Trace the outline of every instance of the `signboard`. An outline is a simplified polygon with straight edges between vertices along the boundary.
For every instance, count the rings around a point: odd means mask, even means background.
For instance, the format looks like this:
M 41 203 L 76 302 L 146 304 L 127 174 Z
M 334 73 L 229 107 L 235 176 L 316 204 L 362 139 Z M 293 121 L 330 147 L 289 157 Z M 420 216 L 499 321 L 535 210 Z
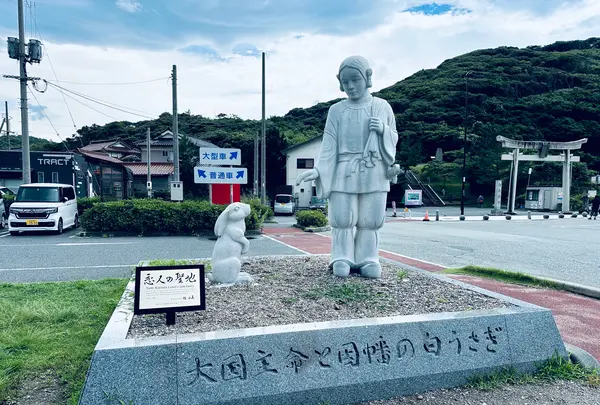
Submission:
M 422 190 L 405 190 L 405 206 L 421 206 L 422 204 Z
M 502 186 L 502 180 L 496 180 L 495 185 L 495 189 L 494 208 L 497 210 L 501 210 L 501 206 Z
M 233 166 L 241 165 L 241 150 L 232 148 L 210 148 L 200 147 L 200 158 L 199 163 L 203 165 L 235 165 Z
M 205 291 L 204 264 L 196 265 L 162 266 L 136 267 L 134 310 L 134 314 L 147 314 L 205 310 Z
M 557 198 L 558 201 L 562 201 L 563 199 L 563 193 L 561 192 L 559 192 Z
M 194 182 L 202 184 L 248 184 L 248 177 L 247 168 L 237 168 L 215 167 L 194 167 Z

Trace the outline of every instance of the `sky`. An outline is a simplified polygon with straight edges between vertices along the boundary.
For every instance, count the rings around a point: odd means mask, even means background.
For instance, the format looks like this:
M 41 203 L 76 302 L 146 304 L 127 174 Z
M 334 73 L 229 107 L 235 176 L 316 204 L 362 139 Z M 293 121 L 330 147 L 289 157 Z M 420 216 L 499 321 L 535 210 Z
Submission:
M 266 53 L 266 116 L 280 116 L 297 107 L 306 107 L 343 96 L 335 76 L 341 60 L 351 55 L 361 55 L 369 59 L 373 72 L 373 91 L 388 87 L 422 69 L 434 68 L 445 60 L 477 49 L 511 46 L 545 45 L 556 41 L 582 39 L 597 36 L 600 25 L 600 0 L 441 0 L 437 2 L 422 0 L 65 0 L 25 0 L 24 18 L 26 43 L 30 38 L 41 40 L 44 53 L 41 63 L 27 66 L 28 75 L 48 80 L 48 86 L 42 81 L 30 85 L 29 135 L 58 141 L 67 138 L 84 125 L 100 125 L 117 120 L 136 121 L 156 118 L 160 113 L 172 111 L 171 68 L 178 65 L 178 110 L 210 117 L 223 113 L 254 119 L 261 118 L 261 53 Z M 6 37 L 18 37 L 17 0 L 0 0 L 0 98 L 8 101 L 11 130 L 21 133 L 19 82 L 1 75 L 18 75 L 18 62 L 8 57 Z

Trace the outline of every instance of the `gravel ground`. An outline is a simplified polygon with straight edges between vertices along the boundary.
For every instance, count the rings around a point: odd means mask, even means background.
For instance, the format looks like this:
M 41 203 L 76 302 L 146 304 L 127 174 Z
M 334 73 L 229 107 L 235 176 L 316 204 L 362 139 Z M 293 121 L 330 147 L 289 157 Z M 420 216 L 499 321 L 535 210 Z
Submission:
M 401 269 L 393 264 L 382 263 L 383 275 L 381 279 L 373 280 L 355 276 L 345 279 L 335 278 L 327 267 L 329 257 L 321 256 L 276 257 L 246 258 L 241 269 L 254 276 L 254 283 L 223 288 L 206 286 L 206 311 L 177 313 L 177 325 L 166 327 L 164 315 L 137 315 L 133 317 L 128 337 L 162 336 L 174 333 L 188 333 L 287 324 L 386 316 L 487 309 L 510 306 L 505 302 L 408 270 Z
M 361 405 L 395 405 L 399 404 L 406 405 L 412 404 L 445 405 L 452 404 L 471 405 L 600 405 L 600 387 L 590 385 L 586 382 L 574 381 L 557 381 L 552 383 L 519 385 L 508 385 L 489 391 L 484 391 L 476 389 L 459 388 L 446 390 L 440 390 L 423 393 L 419 395 L 410 396 L 384 401 L 372 401 Z

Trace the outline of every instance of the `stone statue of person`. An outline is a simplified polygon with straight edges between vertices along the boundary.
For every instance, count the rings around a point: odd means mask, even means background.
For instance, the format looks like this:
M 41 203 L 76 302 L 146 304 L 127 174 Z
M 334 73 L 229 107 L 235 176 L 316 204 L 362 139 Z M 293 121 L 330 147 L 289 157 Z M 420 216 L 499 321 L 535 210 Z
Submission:
M 352 268 L 365 277 L 378 278 L 382 275 L 378 254 L 379 229 L 384 225 L 387 193 L 390 189 L 390 179 L 396 174 L 393 166 L 398 138 L 394 114 L 391 107 L 385 100 L 372 96 L 368 90 L 372 85 L 372 71 L 367 60 L 360 56 L 350 56 L 341 63 L 337 77 L 342 91 L 349 97 L 334 104 L 329 109 L 319 156 L 314 168 L 301 173 L 297 179 L 297 185 L 304 181 L 315 181 L 318 198 L 329 198 L 329 219 L 332 229 L 332 246 L 330 266 L 337 277 L 348 277 Z

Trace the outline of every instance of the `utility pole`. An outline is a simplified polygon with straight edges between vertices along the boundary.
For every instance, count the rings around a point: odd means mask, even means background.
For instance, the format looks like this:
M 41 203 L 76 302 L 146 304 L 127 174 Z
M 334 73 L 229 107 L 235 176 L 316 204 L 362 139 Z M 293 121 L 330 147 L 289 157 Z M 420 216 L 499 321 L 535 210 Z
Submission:
M 472 72 L 470 71 L 465 74 L 465 107 L 464 130 L 463 153 L 463 168 L 461 200 L 461 205 L 460 209 L 461 211 L 461 215 L 464 215 L 465 194 L 466 172 L 466 154 L 467 136 L 468 114 L 468 77 Z
M 178 125 L 177 98 L 177 69 L 176 65 L 173 65 L 172 70 L 172 87 L 173 119 L 172 123 L 173 143 L 173 150 L 174 172 L 174 181 L 179 182 L 180 180 L 179 155 L 179 148 Z
M 26 184 L 31 183 L 30 154 L 28 120 L 27 80 L 26 65 L 27 60 L 25 52 L 24 16 L 23 15 L 23 0 L 18 0 L 18 18 L 19 40 L 19 55 L 20 77 L 21 114 L 22 132 L 22 150 L 23 172 L 23 183 Z
M 259 198 L 259 133 L 257 130 L 254 137 L 254 174 L 253 179 L 254 183 L 253 192 L 254 197 Z
M 261 136 L 262 140 L 261 151 L 261 202 L 266 205 L 266 138 L 266 132 L 265 109 L 265 100 L 266 96 L 265 85 L 265 54 L 266 53 L 262 52 L 262 115 Z
M 8 103 L 9 102 L 5 101 L 5 114 L 6 126 L 6 130 L 8 145 L 8 150 L 12 149 L 11 148 L 10 143 L 10 122 L 8 112 Z
M 147 140 L 147 186 L 148 198 L 152 197 L 151 175 L 151 134 L 150 127 L 149 129 L 148 127 L 146 136 Z

